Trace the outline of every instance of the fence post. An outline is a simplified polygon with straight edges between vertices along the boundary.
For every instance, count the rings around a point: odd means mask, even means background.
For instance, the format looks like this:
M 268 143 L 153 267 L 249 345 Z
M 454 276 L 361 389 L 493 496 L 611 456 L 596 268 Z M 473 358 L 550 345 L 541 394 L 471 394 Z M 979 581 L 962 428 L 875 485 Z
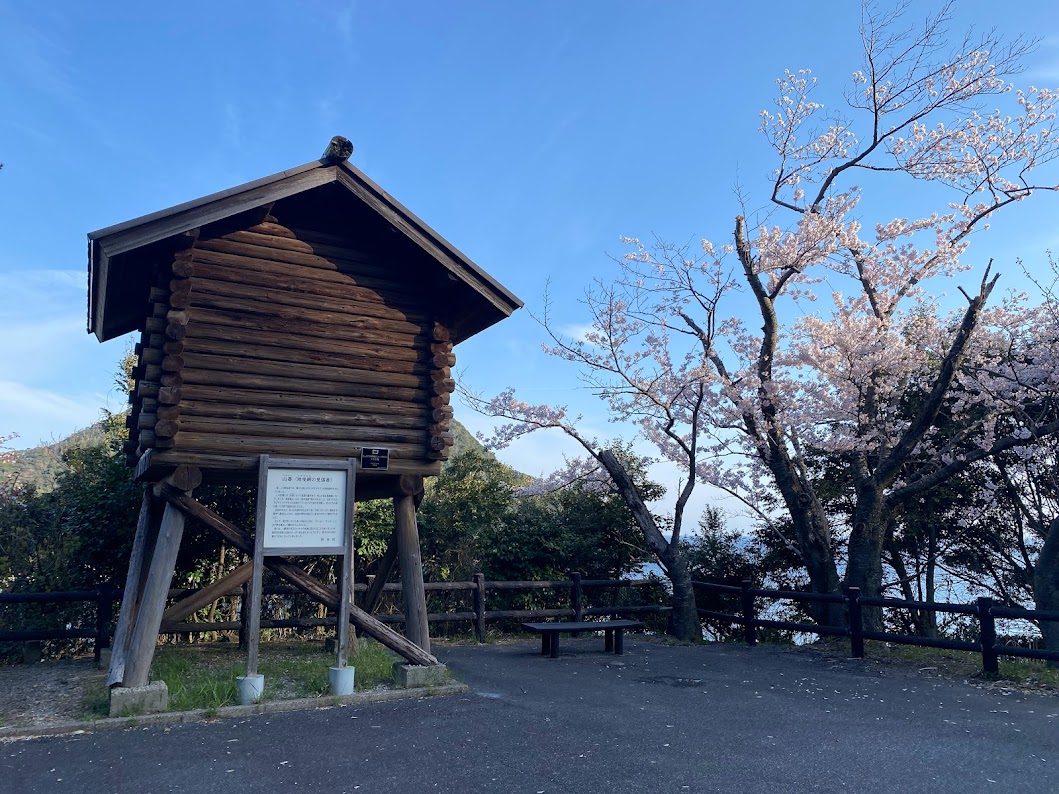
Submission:
M 742 616 L 744 620 L 744 635 L 745 641 L 748 645 L 752 646 L 756 644 L 756 622 L 754 596 L 750 593 L 751 583 L 748 579 L 741 582 L 741 602 Z
M 473 593 L 475 620 L 475 631 L 478 642 L 480 643 L 484 642 L 485 636 L 485 581 L 484 574 L 480 573 L 473 573 L 473 579 L 475 586 Z
M 572 583 L 571 592 L 571 606 L 574 614 L 572 619 L 576 622 L 581 622 L 583 618 L 582 589 L 582 573 L 578 571 L 571 572 Z
M 94 646 L 94 659 L 97 664 L 101 662 L 103 649 L 110 647 L 110 635 L 113 618 L 113 602 L 115 594 L 115 588 L 112 582 L 98 585 L 96 591 L 96 618 Z
M 865 654 L 864 647 L 862 606 L 859 600 L 860 596 L 860 587 L 851 587 L 847 589 L 846 597 L 851 645 L 851 654 L 853 658 L 863 658 Z
M 995 619 L 991 611 L 993 604 L 993 599 L 989 597 L 981 597 L 977 598 L 978 615 L 979 619 L 984 673 L 995 676 L 999 672 L 998 655 L 994 649 L 997 641 Z

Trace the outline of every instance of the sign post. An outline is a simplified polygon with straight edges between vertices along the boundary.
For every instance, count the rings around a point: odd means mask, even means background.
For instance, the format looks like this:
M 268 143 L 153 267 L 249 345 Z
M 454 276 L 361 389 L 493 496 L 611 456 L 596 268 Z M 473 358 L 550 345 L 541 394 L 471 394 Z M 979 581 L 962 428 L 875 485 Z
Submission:
M 265 556 L 312 555 L 337 555 L 341 561 L 338 578 L 339 607 L 337 625 L 337 664 L 332 670 L 332 685 L 337 694 L 351 694 L 353 685 L 352 668 L 347 668 L 349 633 L 349 607 L 352 591 L 351 581 L 356 460 L 309 460 L 273 458 L 266 454 L 259 457 L 259 469 L 253 571 L 251 583 L 247 675 L 240 680 L 240 700 L 245 703 L 260 699 L 264 678 L 257 673 L 261 614 L 262 578 Z

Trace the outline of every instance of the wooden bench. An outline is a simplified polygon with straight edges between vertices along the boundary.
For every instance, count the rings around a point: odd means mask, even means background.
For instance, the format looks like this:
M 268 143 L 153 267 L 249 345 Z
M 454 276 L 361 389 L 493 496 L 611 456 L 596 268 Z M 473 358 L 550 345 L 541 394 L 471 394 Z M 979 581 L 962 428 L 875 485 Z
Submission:
M 605 637 L 605 652 L 612 652 L 616 655 L 623 655 L 623 634 L 625 629 L 643 628 L 643 623 L 632 620 L 608 620 L 602 621 L 522 623 L 521 626 L 524 630 L 541 634 L 542 642 L 541 654 L 556 658 L 558 654 L 558 637 L 561 632 L 604 631 Z

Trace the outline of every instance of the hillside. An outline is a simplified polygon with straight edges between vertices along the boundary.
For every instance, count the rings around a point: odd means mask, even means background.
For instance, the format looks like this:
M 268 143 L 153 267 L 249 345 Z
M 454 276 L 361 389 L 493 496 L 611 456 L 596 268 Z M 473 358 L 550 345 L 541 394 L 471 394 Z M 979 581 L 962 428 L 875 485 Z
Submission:
M 21 484 L 33 486 L 40 491 L 53 490 L 58 475 L 65 467 L 61 457 L 67 449 L 78 446 L 93 446 L 103 444 L 105 437 L 104 422 L 102 421 L 78 431 L 59 441 L 11 453 L 9 460 L 0 462 L 0 480 L 15 476 Z

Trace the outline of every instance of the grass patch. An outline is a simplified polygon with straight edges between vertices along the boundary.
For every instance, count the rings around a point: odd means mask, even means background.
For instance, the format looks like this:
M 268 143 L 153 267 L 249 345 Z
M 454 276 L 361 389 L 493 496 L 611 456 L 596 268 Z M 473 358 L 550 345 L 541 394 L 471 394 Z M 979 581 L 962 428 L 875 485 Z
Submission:
M 949 678 L 988 679 L 982 669 L 982 657 L 980 653 L 932 648 L 875 641 L 865 641 L 865 661 L 915 668 L 919 672 L 944 676 Z M 1050 667 L 1042 660 L 1005 657 L 1001 656 L 999 662 L 999 674 L 991 680 L 1005 682 L 1017 687 L 1059 693 L 1059 669 Z M 849 641 L 829 638 L 805 647 L 833 656 L 850 657 Z
M 238 702 L 236 677 L 245 674 L 246 653 L 231 643 L 162 646 L 156 653 L 151 674 L 152 680 L 164 680 L 169 690 L 169 711 L 201 709 L 212 711 Z M 265 676 L 264 700 L 279 700 L 327 696 L 330 692 L 328 668 L 335 664 L 335 655 L 324 651 L 322 642 L 262 643 L 259 650 L 258 672 Z M 350 655 L 348 664 L 356 668 L 355 681 L 357 690 L 365 690 L 392 681 L 392 663 L 397 659 L 385 648 L 371 639 L 361 639 L 356 653 Z
M 91 687 L 86 693 L 81 702 L 81 708 L 84 720 L 94 720 L 109 717 L 109 689 L 103 685 Z

